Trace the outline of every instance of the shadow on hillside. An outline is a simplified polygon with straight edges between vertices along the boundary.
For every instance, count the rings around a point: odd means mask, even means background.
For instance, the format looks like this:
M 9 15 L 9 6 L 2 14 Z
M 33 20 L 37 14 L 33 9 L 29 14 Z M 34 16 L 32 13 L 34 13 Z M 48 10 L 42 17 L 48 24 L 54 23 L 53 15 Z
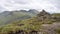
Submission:
M 28 32 L 26 32 L 22 30 L 18 31 L 15 32 L 11 31 L 7 34 L 38 34 L 38 31 L 33 31 L 35 30 Z

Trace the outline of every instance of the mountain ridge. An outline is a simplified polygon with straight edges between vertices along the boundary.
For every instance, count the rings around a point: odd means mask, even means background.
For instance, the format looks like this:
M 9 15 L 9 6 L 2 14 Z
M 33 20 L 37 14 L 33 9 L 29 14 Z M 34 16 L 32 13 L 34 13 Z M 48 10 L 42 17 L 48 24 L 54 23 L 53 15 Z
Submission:
M 0 13 L 0 23 L 1 25 L 7 22 L 10 22 L 11 20 L 19 20 L 20 19 L 20 20 L 27 19 L 36 16 L 39 12 L 37 10 L 35 11 L 35 10 L 32 10 L 33 11 L 19 10 L 19 11 L 4 11 L 4 12 Z M 32 13 L 32 12 L 34 12 Z M 18 19 L 18 18 L 20 18 Z M 37 13 L 36 13 L 37 12 Z M 22 18 L 23 17 L 23 18 Z

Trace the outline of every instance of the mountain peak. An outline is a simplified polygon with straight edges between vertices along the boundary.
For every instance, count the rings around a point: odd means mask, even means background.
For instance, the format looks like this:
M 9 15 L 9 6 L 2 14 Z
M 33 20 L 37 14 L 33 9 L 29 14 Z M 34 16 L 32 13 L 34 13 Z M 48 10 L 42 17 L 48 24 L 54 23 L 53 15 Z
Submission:
M 32 11 L 38 11 L 34 9 L 32 9 L 28 10 L 31 12 Z
M 32 13 L 37 14 L 40 12 L 34 9 L 30 9 L 28 12 Z
M 37 19 L 42 19 L 46 18 L 47 19 L 51 18 L 51 14 L 45 11 L 45 10 L 41 10 L 43 11 L 41 12 L 36 16 L 40 17 Z
M 43 8 L 42 12 L 46 12 Z

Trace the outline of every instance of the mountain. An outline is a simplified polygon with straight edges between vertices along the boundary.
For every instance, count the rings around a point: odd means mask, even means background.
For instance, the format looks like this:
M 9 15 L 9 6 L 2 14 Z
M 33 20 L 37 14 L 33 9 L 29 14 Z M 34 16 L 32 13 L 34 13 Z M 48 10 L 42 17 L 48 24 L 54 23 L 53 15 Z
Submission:
M 38 11 L 34 9 L 30 9 L 29 12 L 34 14 L 38 14 Z
M 10 24 L 4 25 L 6 26 L 1 26 L 0 29 L 0 34 L 60 34 L 60 22 L 55 22 L 57 21 L 53 22 L 55 21 L 51 20 L 55 18 L 51 16 L 53 15 L 49 13 L 44 10 L 41 11 L 43 12 L 41 12 L 34 17 L 27 19 L 23 20 L 15 21 Z
M 30 18 L 36 16 L 39 12 L 36 10 L 31 9 L 33 10 L 29 11 L 31 10 L 27 11 L 25 10 L 21 10 L 17 11 L 19 10 L 15 11 L 5 11 L 1 13 L 0 14 L 0 25 L 8 24 L 13 21 L 18 20 L 22 20 Z
M 49 13 L 44 10 L 42 10 L 43 11 L 36 15 L 35 17 L 29 18 L 29 19 L 19 20 L 19 21 L 16 20 L 16 21 L 12 22 L 11 24 L 8 24 L 0 27 L 0 34 L 60 34 L 60 22 L 58 22 L 58 19 L 57 22 L 56 21 L 53 21 L 59 18 L 56 18 L 56 16 L 54 16 L 55 14 L 53 15 Z M 25 10 L 20 10 L 25 13 Z M 15 15 L 17 11 L 15 12 Z M 27 13 L 30 13 L 30 12 L 27 12 Z M 18 12 L 19 13 L 19 12 Z M 56 14 L 57 15 L 57 14 Z M 19 19 L 19 18 L 18 18 Z M 55 18 L 56 18 L 56 19 Z M 9 23 L 9 22 L 8 23 Z

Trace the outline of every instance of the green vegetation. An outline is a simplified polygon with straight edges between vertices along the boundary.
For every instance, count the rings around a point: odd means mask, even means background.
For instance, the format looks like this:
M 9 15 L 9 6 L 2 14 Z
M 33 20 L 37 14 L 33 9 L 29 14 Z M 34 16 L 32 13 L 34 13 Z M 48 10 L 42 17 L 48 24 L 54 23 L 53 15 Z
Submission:
M 19 20 L 12 20 L 12 22 L 10 22 L 11 23 L 0 27 L 0 34 L 14 34 L 21 31 L 22 30 L 26 32 L 30 32 L 30 31 L 34 30 L 34 31 L 40 31 L 40 29 L 42 24 L 52 24 L 52 23 L 55 23 L 53 22 L 54 19 L 51 16 L 49 13 L 47 13 L 43 10 L 44 11 L 38 14 L 37 16 L 36 15 L 32 15 L 32 14 L 26 13 L 24 12 L 24 14 L 20 12 L 20 13 L 18 12 L 18 14 L 16 12 L 13 13 L 13 16 L 10 16 L 10 18 L 9 18 L 9 16 L 7 17 L 9 21 L 9 19 L 12 18 L 12 19 L 18 18 Z M 31 18 L 28 19 L 20 20 L 21 18 L 25 18 L 25 16 L 27 17 L 27 16 L 31 16 Z M 60 32 L 60 29 L 55 30 L 59 33 Z M 20 16 L 19 16 L 20 15 Z M 32 16 L 31 16 L 32 15 Z M 12 17 L 13 17 L 13 18 Z M 20 19 L 19 18 L 20 18 Z M 2 22 L 3 22 L 3 21 Z M 9 22 L 8 22 L 9 23 Z M 45 33 L 45 32 L 44 33 Z
M 18 20 L 14 22 L 11 24 L 9 24 L 0 28 L 0 32 L 3 33 L 7 34 L 12 31 L 13 32 L 15 33 L 16 32 L 20 30 L 24 30 L 24 31 L 28 32 L 32 30 L 39 31 L 42 24 L 50 24 L 52 23 L 48 20 L 49 23 L 45 23 L 48 21 L 45 22 L 41 21 L 39 21 L 37 17 L 33 17 L 33 18 L 22 20 Z
M 55 13 L 51 15 L 54 17 L 52 18 L 56 21 L 54 22 L 60 22 L 60 13 Z
M 12 31 L 12 32 L 16 32 L 20 30 L 24 30 L 24 31 L 28 32 L 32 30 L 34 30 L 38 31 L 39 30 L 42 23 L 39 21 L 39 22 L 34 18 L 30 18 L 32 19 L 28 19 L 17 22 L 18 23 L 15 22 L 11 24 L 4 26 L 3 25 L 0 29 L 0 33 L 4 33 L 7 34 Z
M 31 11 L 21 10 L 19 11 L 10 11 L 12 12 L 6 11 L 1 13 L 0 16 L 0 26 L 3 25 L 9 24 L 10 23 L 16 20 L 22 20 L 30 18 L 36 16 L 38 12 L 37 13 L 33 12 L 33 14 Z
M 59 34 L 60 34 L 60 28 L 58 28 L 56 29 L 54 30 Z
M 52 14 L 52 16 L 59 17 L 60 15 L 60 13 L 56 13 Z

